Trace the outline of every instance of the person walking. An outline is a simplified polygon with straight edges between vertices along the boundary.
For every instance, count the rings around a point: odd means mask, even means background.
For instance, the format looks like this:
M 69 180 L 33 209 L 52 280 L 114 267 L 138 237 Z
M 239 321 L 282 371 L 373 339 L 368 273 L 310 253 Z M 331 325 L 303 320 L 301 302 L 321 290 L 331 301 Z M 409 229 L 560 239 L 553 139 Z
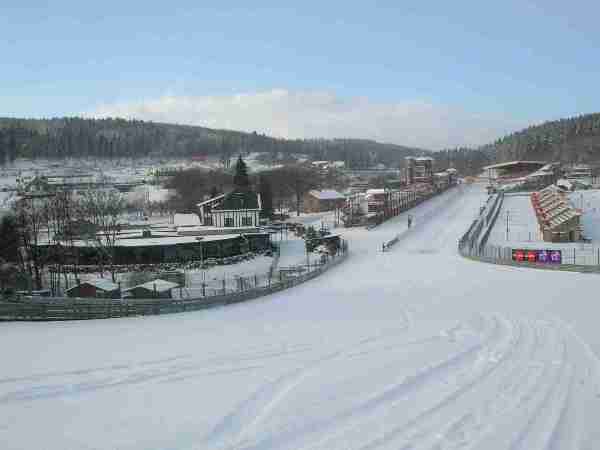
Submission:
M 412 224 L 413 219 L 411 215 L 408 215 L 407 221 L 408 229 L 410 229 Z

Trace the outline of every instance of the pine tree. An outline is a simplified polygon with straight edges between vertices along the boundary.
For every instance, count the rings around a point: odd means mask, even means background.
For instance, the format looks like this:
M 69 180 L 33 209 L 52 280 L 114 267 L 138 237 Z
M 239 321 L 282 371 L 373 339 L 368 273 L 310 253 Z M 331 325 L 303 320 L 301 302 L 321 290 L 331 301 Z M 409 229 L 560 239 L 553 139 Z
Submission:
M 308 226 L 305 233 L 304 237 L 305 241 L 305 245 L 307 253 L 311 253 L 318 246 L 319 242 L 319 234 L 313 226 Z
M 261 200 L 262 208 L 261 214 L 265 217 L 270 218 L 273 213 L 273 194 L 271 185 L 267 177 L 262 174 L 259 178 L 259 191 Z
M 244 190 L 249 188 L 249 178 L 246 164 L 240 155 L 236 164 L 235 173 L 233 183 L 236 188 Z
M 13 215 L 4 215 L 0 221 L 0 254 L 5 261 L 13 262 L 17 262 L 18 256 L 18 249 L 19 237 L 16 219 Z
M 12 128 L 11 128 L 9 133 L 8 152 L 8 157 L 11 162 L 12 162 L 16 159 L 18 155 L 16 154 L 18 153 L 17 148 L 16 131 Z
M 0 166 L 4 165 L 6 161 L 6 151 L 4 137 L 2 130 L 0 130 Z

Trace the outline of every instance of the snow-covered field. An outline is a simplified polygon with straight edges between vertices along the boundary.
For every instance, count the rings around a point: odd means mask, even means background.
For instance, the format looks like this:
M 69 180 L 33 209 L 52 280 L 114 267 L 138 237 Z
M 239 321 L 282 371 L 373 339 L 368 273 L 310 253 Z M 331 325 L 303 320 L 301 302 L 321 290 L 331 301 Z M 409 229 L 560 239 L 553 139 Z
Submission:
M 3 357 L 0 372 L 0 440 L 2 449 L 393 449 L 528 449 L 567 449 L 590 450 L 600 448 L 600 431 L 596 422 L 600 411 L 598 311 L 596 299 L 598 279 L 593 275 L 533 270 L 479 263 L 458 257 L 455 244 L 487 197 L 479 186 L 452 190 L 413 209 L 417 224 L 407 232 L 404 214 L 370 231 L 352 229 L 343 235 L 351 241 L 349 259 L 318 278 L 290 290 L 232 307 L 175 315 L 82 322 L 0 324 L 0 343 Z M 400 232 L 404 234 L 391 252 L 381 253 L 380 244 Z
M 543 242 L 543 238 L 540 233 L 537 219 L 528 194 L 507 194 L 504 199 L 502 207 L 495 225 L 490 234 L 488 242 L 494 245 L 502 245 L 509 246 Z
M 581 220 L 584 230 L 584 236 L 587 238 L 592 240 L 596 245 L 600 245 L 600 190 L 586 190 L 584 191 L 577 191 L 570 194 L 570 201 L 574 207 L 582 210 L 583 214 Z

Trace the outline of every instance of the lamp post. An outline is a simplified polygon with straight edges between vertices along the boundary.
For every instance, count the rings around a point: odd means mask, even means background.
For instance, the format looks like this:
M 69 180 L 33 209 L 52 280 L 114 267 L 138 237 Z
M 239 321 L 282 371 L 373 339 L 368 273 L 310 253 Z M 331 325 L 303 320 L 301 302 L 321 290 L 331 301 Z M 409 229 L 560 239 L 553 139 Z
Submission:
M 506 239 L 508 242 L 509 238 L 509 219 L 510 217 L 508 209 L 506 212 Z

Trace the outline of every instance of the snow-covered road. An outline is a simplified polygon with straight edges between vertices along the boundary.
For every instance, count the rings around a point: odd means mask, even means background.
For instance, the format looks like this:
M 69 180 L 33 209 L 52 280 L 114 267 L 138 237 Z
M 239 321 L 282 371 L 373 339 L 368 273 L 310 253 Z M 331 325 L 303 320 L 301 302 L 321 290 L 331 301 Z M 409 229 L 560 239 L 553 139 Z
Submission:
M 244 304 L 200 312 L 162 316 L 82 322 L 0 324 L 1 367 L 0 372 L 0 441 L 2 449 L 409 449 L 600 449 L 600 430 L 595 421 L 600 411 L 598 306 L 595 294 L 600 281 L 597 276 L 496 266 L 465 260 L 456 254 L 456 242 L 486 198 L 479 186 L 452 190 L 410 211 L 416 217 L 415 226 L 407 233 L 405 214 L 371 231 L 357 230 L 344 231 L 352 244 L 349 259 L 321 277 L 293 289 Z M 404 233 L 392 251 L 381 253 L 381 244 L 400 232 Z

